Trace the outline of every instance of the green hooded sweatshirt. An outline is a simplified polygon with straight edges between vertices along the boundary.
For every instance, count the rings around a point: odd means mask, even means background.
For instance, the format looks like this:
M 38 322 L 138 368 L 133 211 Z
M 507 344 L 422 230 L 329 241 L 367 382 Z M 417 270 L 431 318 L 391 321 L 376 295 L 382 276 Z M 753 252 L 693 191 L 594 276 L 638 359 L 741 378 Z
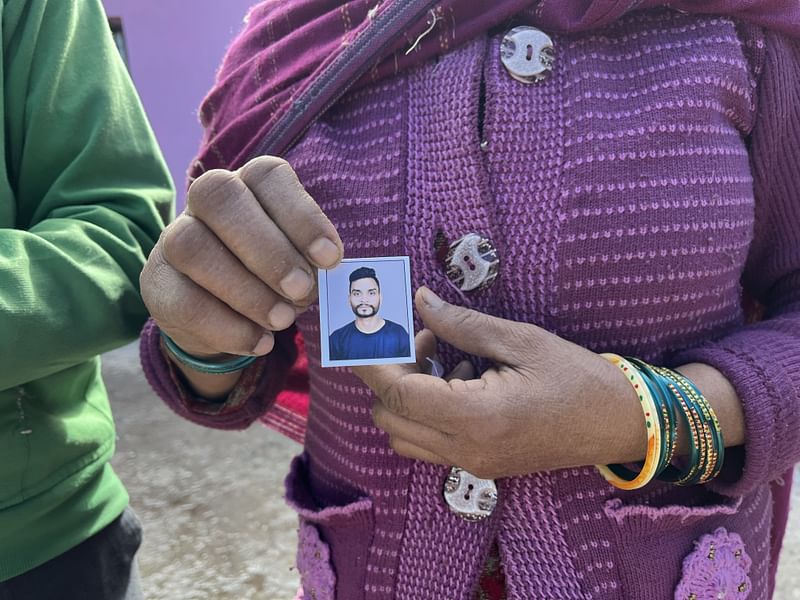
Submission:
M 174 194 L 168 172 L 133 86 L 113 42 L 100 0 L 0 0 L 2 24 L 0 122 L 4 144 L 0 146 L 0 429 L 0 581 L 19 575 L 74 547 L 113 521 L 129 503 L 126 491 L 108 463 L 114 451 L 115 431 L 97 355 L 134 339 L 147 316 L 138 292 L 138 277 L 145 260 L 170 214 Z

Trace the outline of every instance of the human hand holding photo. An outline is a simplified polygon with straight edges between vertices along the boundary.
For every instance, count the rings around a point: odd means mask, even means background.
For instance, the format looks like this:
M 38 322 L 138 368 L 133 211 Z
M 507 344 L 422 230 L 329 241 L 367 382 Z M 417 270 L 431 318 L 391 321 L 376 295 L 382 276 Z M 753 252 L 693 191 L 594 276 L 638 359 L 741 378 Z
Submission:
M 290 165 L 276 157 L 259 157 L 236 171 L 212 170 L 195 180 L 188 193 L 186 210 L 165 231 L 150 256 L 141 276 L 141 294 L 155 322 L 183 351 L 201 359 L 224 359 L 225 355 L 259 356 L 268 354 L 274 347 L 274 332 L 285 330 L 293 324 L 297 315 L 317 299 L 315 269 L 335 267 L 342 259 L 343 247 L 337 231 L 316 203 L 304 189 Z M 209 398 L 222 396 L 233 387 L 240 374 L 212 375 L 197 372 L 175 361 L 197 392 Z
M 633 388 L 607 359 L 534 325 L 505 320 L 446 303 L 424 287 L 416 295 L 416 307 L 427 328 L 417 335 L 417 365 L 385 365 L 353 368 L 355 372 L 378 396 L 372 412 L 375 424 L 389 434 L 393 450 L 404 456 L 442 465 L 456 465 L 481 478 L 492 479 L 575 466 L 631 462 L 645 458 L 646 434 L 642 412 Z M 743 440 L 743 420 L 735 393 L 719 373 L 703 365 L 690 365 L 686 370 L 705 391 L 724 424 L 728 445 L 736 445 Z M 437 338 L 470 354 L 491 359 L 496 365 L 474 380 L 472 366 L 464 361 L 445 379 L 425 374 L 425 361 L 435 353 Z

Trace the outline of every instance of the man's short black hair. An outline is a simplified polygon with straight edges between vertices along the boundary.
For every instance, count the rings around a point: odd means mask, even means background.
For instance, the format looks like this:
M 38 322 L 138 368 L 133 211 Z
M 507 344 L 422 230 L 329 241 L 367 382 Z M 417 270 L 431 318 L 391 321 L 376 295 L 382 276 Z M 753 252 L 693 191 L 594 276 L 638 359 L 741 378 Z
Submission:
M 380 283 L 377 277 L 375 270 L 369 267 L 360 267 L 352 272 L 349 277 L 350 287 L 352 287 L 352 283 L 355 281 L 366 278 L 371 278 L 375 280 L 377 284 L 379 291 L 380 289 Z

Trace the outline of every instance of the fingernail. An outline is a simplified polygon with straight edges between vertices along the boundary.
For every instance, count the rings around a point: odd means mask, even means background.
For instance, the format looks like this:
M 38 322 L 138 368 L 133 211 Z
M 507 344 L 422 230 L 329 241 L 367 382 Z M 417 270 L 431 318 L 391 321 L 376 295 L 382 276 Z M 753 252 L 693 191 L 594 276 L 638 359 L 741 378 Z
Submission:
M 295 269 L 280 282 L 280 286 L 285 295 L 291 299 L 296 300 L 300 300 L 306 297 L 313 287 L 313 281 L 309 275 L 304 271 L 300 269 Z
M 262 356 L 268 354 L 273 349 L 274 345 L 274 336 L 270 333 L 266 333 L 259 341 L 255 348 L 253 349 L 252 354 L 258 356 Z
M 457 373 L 460 378 L 465 379 L 470 378 L 474 371 L 471 363 L 467 360 L 462 360 L 457 366 L 454 370 L 454 373 Z
M 270 311 L 268 315 L 269 322 L 274 329 L 279 331 L 288 328 L 295 320 L 296 316 L 295 309 L 290 305 L 281 302 L 275 305 Z
M 426 287 L 421 287 L 420 291 L 423 302 L 429 307 L 433 309 L 439 309 L 444 305 L 444 301 L 440 298 L 432 291 Z
M 326 238 L 319 238 L 312 243 L 308 250 L 308 254 L 311 259 L 320 266 L 324 268 L 332 267 L 339 261 L 340 255 L 340 250 L 332 241 Z

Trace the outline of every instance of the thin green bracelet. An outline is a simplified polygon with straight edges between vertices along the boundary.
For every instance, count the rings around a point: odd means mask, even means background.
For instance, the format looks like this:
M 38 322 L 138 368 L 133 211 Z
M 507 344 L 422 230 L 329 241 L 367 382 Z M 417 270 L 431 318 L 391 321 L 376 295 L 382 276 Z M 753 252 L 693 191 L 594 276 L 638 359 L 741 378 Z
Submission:
M 232 373 L 243 369 L 252 364 L 258 358 L 254 356 L 241 356 L 225 362 L 209 362 L 195 357 L 187 353 L 183 350 L 164 332 L 160 330 L 160 334 L 168 350 L 178 361 L 196 371 L 208 374 L 217 375 Z
M 671 377 L 681 391 L 694 405 L 701 422 L 701 433 L 706 439 L 706 456 L 696 479 L 689 484 L 705 483 L 716 477 L 722 469 L 725 449 L 721 428 L 716 415 L 707 400 L 692 381 L 679 372 L 673 370 L 669 370 Z
M 660 480 L 678 485 L 690 485 L 697 474 L 701 472 L 701 448 L 703 443 L 700 437 L 700 423 L 695 421 L 694 412 L 696 408 L 693 402 L 663 373 L 657 374 L 668 382 L 667 386 L 676 402 L 683 422 L 686 427 L 686 433 L 689 450 L 689 456 L 685 466 L 681 468 L 670 465 L 659 478 Z

